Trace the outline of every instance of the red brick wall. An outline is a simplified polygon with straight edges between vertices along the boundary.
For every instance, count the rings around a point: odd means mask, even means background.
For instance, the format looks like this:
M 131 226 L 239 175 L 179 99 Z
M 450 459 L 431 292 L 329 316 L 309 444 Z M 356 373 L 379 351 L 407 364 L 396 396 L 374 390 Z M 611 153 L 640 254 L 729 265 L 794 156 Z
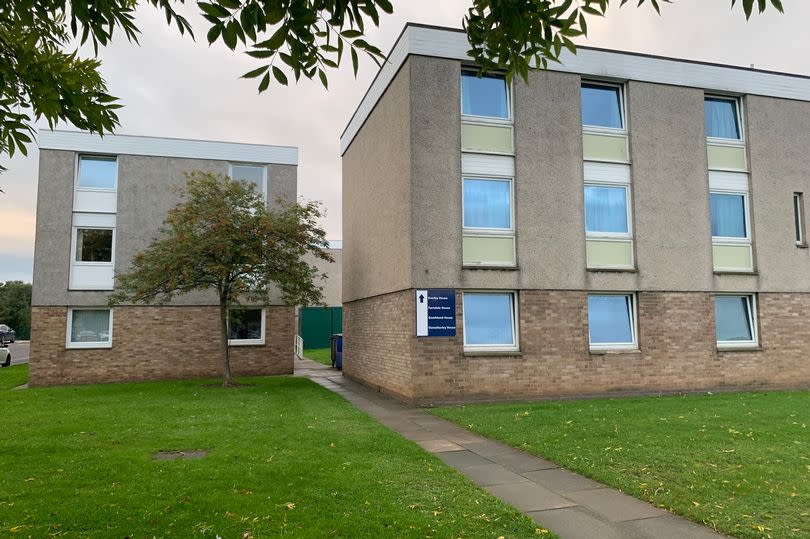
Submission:
M 346 303 L 343 308 L 343 333 L 344 337 L 343 360 L 343 373 L 347 376 L 405 399 L 411 399 L 413 391 L 411 367 L 411 345 L 413 341 L 415 312 L 412 301 L 405 301 L 413 296 L 413 291 L 388 294 Z
M 678 293 L 648 292 L 638 293 L 638 314 L 639 352 L 596 354 L 589 352 L 587 320 L 587 291 L 520 291 L 520 354 L 508 356 L 474 356 L 464 355 L 461 292 L 457 294 L 458 329 L 456 338 L 415 338 L 412 291 L 405 291 L 351 303 L 344 308 L 351 321 L 344 328 L 348 364 L 353 363 L 347 374 L 419 402 L 509 399 L 740 388 L 810 388 L 810 294 L 759 294 L 758 315 L 761 350 L 754 351 L 720 351 L 716 350 L 713 299 L 710 293 Z M 389 333 L 382 341 L 374 338 L 375 327 L 367 326 L 356 336 L 353 324 L 362 322 L 361 312 L 370 314 Z M 393 351 L 411 349 L 411 360 Z M 412 375 L 408 391 L 407 371 L 410 363 Z
M 123 306 L 114 308 L 112 349 L 66 349 L 67 307 L 33 307 L 32 312 L 32 326 L 29 380 L 31 386 L 188 378 L 221 376 L 221 364 L 219 348 L 219 307 L 202 306 L 172 307 Z M 230 365 L 234 375 L 264 375 L 289 374 L 293 372 L 293 345 L 295 333 L 294 307 L 272 306 L 266 308 L 265 346 L 234 346 L 230 348 Z

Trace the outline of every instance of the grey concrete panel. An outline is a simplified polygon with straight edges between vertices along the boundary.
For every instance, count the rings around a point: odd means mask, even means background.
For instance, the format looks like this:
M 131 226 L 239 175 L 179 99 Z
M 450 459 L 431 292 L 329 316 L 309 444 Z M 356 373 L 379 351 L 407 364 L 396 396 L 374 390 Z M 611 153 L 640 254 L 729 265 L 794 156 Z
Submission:
M 652 84 L 632 81 L 627 84 L 627 103 L 630 133 L 631 175 L 639 288 L 645 290 L 707 290 L 711 285 L 712 266 L 711 231 L 708 191 L 708 166 L 706 145 L 703 90 Z
M 570 507 L 577 504 L 560 495 L 532 482 L 527 481 L 525 482 L 491 486 L 485 487 L 489 492 L 524 512 L 529 512 Z
M 422 57 L 411 57 L 409 61 L 411 77 L 411 161 L 412 197 L 412 266 L 414 287 L 440 287 L 453 286 L 458 283 L 462 264 L 462 212 L 460 97 L 460 65 L 459 61 Z
M 580 75 L 540 71 L 530 73 L 529 84 L 517 79 L 514 84 L 515 127 L 517 260 L 520 268 L 519 288 L 580 289 L 584 286 L 585 265 L 585 244 L 583 194 L 583 174 L 580 84 Z M 515 279 L 513 275 L 504 277 L 505 281 Z
M 331 263 L 321 259 L 313 257 L 308 257 L 308 262 L 316 267 L 320 274 L 326 274 L 326 279 L 317 279 L 317 284 L 323 288 L 324 303 L 328 306 L 333 307 L 338 307 L 342 306 L 342 250 L 338 249 L 327 250 L 335 260 Z
M 480 486 L 488 486 L 527 482 L 527 479 L 498 464 L 489 463 L 487 464 L 465 467 L 463 472 Z
M 40 153 L 35 246 L 35 256 L 33 274 L 32 302 L 33 306 L 50 305 L 64 305 L 69 276 L 75 158 L 74 152 L 41 150 Z
M 750 191 L 755 267 L 759 272 L 761 291 L 810 291 L 810 250 L 797 248 L 794 242 L 793 207 L 793 192 L 804 192 L 805 210 L 810 209 L 810 167 L 808 163 L 808 143 L 810 135 L 810 103 L 755 96 L 747 96 L 743 108 L 746 121 L 750 169 Z M 810 222 L 805 214 L 805 230 Z
M 531 518 L 541 526 L 549 529 L 560 537 L 567 539 L 638 539 L 639 535 L 633 535 L 624 530 L 618 530 L 615 526 L 600 519 L 583 507 L 570 507 L 527 513 Z
M 405 64 L 377 104 L 362 129 L 344 155 L 342 161 L 343 191 L 343 249 L 345 257 L 342 300 L 346 302 L 411 287 L 411 235 L 410 80 L 410 59 Z
M 566 497 L 600 515 L 604 516 L 612 522 L 620 522 L 645 518 L 651 518 L 666 515 L 666 512 L 644 502 L 615 490 L 607 488 L 598 488 L 600 489 L 587 490 L 568 493 Z

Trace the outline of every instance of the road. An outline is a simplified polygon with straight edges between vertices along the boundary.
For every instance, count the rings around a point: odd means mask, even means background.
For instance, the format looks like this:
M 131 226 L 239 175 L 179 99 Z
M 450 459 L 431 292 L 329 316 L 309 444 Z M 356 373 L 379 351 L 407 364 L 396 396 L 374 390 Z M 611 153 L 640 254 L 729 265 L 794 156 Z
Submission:
M 12 358 L 12 365 L 18 364 L 27 363 L 29 359 L 29 341 L 19 341 L 8 345 L 8 349 L 10 350 Z

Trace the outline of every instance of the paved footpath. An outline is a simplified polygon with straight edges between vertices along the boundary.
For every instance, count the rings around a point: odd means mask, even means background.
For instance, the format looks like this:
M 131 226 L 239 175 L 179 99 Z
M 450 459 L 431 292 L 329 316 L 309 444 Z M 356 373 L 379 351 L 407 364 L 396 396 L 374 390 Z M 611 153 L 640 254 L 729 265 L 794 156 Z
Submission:
M 296 374 L 310 379 L 343 397 L 388 427 L 420 445 L 494 495 L 527 514 L 541 526 L 549 529 L 564 539 L 716 539 L 724 537 L 708 529 L 584 477 L 565 470 L 555 464 L 511 447 L 476 435 L 450 422 L 384 396 L 362 385 L 343 377 L 340 372 L 308 359 L 296 359 Z

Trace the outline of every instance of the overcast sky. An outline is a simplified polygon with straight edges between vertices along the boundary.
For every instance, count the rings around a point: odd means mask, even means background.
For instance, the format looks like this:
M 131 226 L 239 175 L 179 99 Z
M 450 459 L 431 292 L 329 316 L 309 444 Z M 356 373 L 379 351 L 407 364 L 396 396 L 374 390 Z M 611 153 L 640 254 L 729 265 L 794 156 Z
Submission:
M 221 44 L 210 47 L 205 44 L 205 21 L 195 15 L 194 1 L 187 8 L 200 40 L 196 43 L 167 27 L 161 14 L 149 7 L 140 8 L 136 20 L 143 32 L 140 48 L 120 38 L 101 53 L 103 74 L 113 95 L 120 97 L 125 108 L 120 111 L 121 124 L 118 133 L 299 146 L 298 192 L 301 197 L 324 202 L 327 213 L 324 223 L 330 239 L 341 239 L 341 170 L 338 138 L 377 71 L 371 60 L 363 61 L 357 79 L 353 78 L 350 66 L 330 74 L 330 91 L 323 90 L 319 82 L 304 81 L 290 88 L 274 87 L 259 96 L 255 81 L 237 78 L 259 64 L 244 54 L 230 52 Z M 805 22 L 810 19 L 810 3 L 805 0 L 782 0 L 787 14 L 768 13 L 746 22 L 740 7 L 730 10 L 730 0 L 676 0 L 674 4 L 662 6 L 661 18 L 650 7 L 612 7 L 605 19 L 589 22 L 590 37 L 579 44 L 677 57 L 810 75 L 810 43 Z M 34 240 L 38 154 L 34 147 L 27 158 L 2 159 L 9 170 L 0 176 L 0 196 L 0 280 L 31 280 Z M 470 0 L 402 0 L 394 2 L 395 14 L 384 18 L 379 29 L 369 31 L 369 40 L 387 53 L 407 21 L 459 27 Z

